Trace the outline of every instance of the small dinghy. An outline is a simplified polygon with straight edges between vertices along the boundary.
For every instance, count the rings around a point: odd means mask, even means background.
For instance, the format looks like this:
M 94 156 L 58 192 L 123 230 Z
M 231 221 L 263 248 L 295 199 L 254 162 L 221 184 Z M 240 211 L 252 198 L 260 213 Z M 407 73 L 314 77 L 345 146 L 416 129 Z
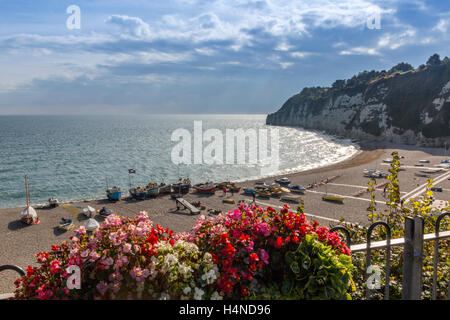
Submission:
M 257 192 L 257 191 L 252 189 L 248 189 L 244 188 L 244 190 L 243 188 L 244 194 L 251 195 L 256 194 Z
M 328 195 L 326 194 L 322 196 L 322 200 L 325 201 L 338 203 L 343 204 L 344 200 L 344 198 L 338 196 Z
M 59 201 L 54 197 L 52 197 L 47 201 L 49 202 L 49 206 L 50 208 L 54 208 L 58 206 L 59 205 Z
M 108 208 L 104 207 L 99 211 L 99 214 L 104 217 L 106 217 L 112 214 L 112 210 Z
M 296 196 L 287 194 L 283 194 L 280 199 L 282 201 L 287 202 L 300 203 L 301 199 L 299 196 Z
M 83 213 L 86 217 L 91 218 L 95 216 L 96 210 L 93 208 L 89 206 L 88 206 L 83 209 Z
M 100 227 L 100 225 L 95 219 L 91 218 L 90 219 L 89 218 L 85 224 L 86 230 L 91 232 L 95 230 Z
M 72 219 L 68 219 L 62 218 L 60 222 L 59 223 L 58 228 L 62 230 L 67 231 L 72 230 L 74 227 L 73 221 Z
M 290 179 L 286 178 L 288 177 L 282 177 L 284 178 L 277 179 L 274 181 L 280 184 L 281 185 L 289 185 L 291 183 Z
M 300 185 L 292 185 L 294 186 L 289 186 L 289 188 L 291 191 L 292 192 L 299 193 L 303 194 L 306 190 L 306 188 L 304 186 Z

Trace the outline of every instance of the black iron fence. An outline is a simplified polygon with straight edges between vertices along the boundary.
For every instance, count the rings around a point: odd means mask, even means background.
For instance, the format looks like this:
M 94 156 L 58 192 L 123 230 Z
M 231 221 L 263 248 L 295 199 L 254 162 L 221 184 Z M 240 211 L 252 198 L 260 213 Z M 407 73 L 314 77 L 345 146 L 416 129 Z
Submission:
M 391 239 L 391 231 L 390 227 L 387 223 L 379 221 L 372 224 L 369 228 L 367 234 L 367 243 L 352 245 L 350 231 L 343 226 L 337 226 L 331 229 L 332 232 L 340 232 L 344 233 L 347 244 L 353 253 L 362 252 L 366 252 L 366 268 L 371 267 L 371 251 L 377 249 L 386 249 L 385 280 L 384 300 L 389 300 L 390 278 L 390 255 L 391 247 L 396 246 L 404 246 L 403 258 L 402 291 L 402 299 L 407 300 L 420 300 L 423 289 L 423 245 L 425 241 L 434 241 L 433 260 L 433 274 L 432 297 L 433 301 L 437 299 L 437 281 L 439 250 L 439 242 L 443 239 L 450 238 L 450 231 L 440 232 L 440 228 L 441 222 L 446 216 L 450 216 L 450 211 L 439 215 L 436 221 L 434 233 L 424 234 L 424 221 L 423 217 L 417 216 L 413 218 L 407 217 L 405 220 L 405 238 Z M 377 226 L 383 226 L 386 230 L 386 240 L 374 242 L 371 241 L 372 233 Z M 370 299 L 373 293 L 372 289 L 366 288 L 366 298 Z M 450 300 L 450 278 L 449 276 L 448 293 L 448 297 Z M 371 274 L 366 272 L 366 281 Z

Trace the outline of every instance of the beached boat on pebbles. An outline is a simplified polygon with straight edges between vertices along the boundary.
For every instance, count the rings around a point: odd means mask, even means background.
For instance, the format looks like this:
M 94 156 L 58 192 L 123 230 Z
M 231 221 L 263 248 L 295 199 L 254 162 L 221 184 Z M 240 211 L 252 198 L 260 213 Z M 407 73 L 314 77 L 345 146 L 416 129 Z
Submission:
M 337 196 L 329 195 L 325 194 L 322 196 L 322 200 L 332 202 L 343 204 L 344 200 L 344 198 Z
M 292 185 L 294 186 L 289 186 L 289 188 L 291 191 L 291 192 L 303 194 L 305 193 L 306 189 L 304 186 L 300 185 Z
M 172 184 L 172 189 L 173 193 L 175 193 L 180 194 L 178 193 L 184 194 L 189 193 L 189 191 L 191 187 L 191 183 L 189 178 L 187 178 L 183 180 L 180 179 L 180 181 L 178 183 Z
M 48 201 L 49 202 L 49 206 L 50 208 L 54 208 L 58 206 L 59 204 L 58 198 L 57 200 L 55 197 L 51 197 Z
M 144 200 L 148 197 L 148 193 L 147 188 L 138 186 L 139 187 L 131 188 L 129 191 L 130 194 L 132 198 L 140 200 Z
M 207 182 L 205 183 L 197 184 L 192 187 L 199 193 L 214 194 L 216 190 L 215 184 L 211 182 Z
M 283 178 L 276 179 L 275 182 L 281 185 L 285 185 L 286 186 L 290 184 L 291 182 L 287 177 L 283 177 Z
M 122 194 L 121 188 L 117 186 L 113 186 L 112 188 L 108 188 L 106 191 L 107 198 L 111 201 L 117 201 L 121 199 L 123 192 Z

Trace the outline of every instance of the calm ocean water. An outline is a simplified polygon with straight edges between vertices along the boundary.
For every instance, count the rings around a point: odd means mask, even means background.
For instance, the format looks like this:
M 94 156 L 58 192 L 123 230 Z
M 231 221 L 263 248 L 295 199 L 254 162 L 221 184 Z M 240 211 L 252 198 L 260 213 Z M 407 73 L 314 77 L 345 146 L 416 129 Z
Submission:
M 194 120 L 202 120 L 204 129 L 213 128 L 221 130 L 225 137 L 225 129 L 274 128 L 265 125 L 265 115 L 142 115 L 137 116 L 0 116 L 0 208 L 21 206 L 25 205 L 24 174 L 28 175 L 32 204 L 44 204 L 52 195 L 64 202 L 104 198 L 106 186 L 119 185 L 124 190 L 129 190 L 129 180 L 128 169 L 135 169 L 137 174 L 131 175 L 131 184 L 136 185 L 145 185 L 150 181 L 176 182 L 179 176 L 188 177 L 195 183 L 207 181 L 239 180 L 260 177 L 260 167 L 253 165 L 176 165 L 171 162 L 171 150 L 177 143 L 171 141 L 171 133 L 178 128 L 184 128 L 193 133 Z M 280 169 L 272 174 L 285 173 L 313 168 L 343 160 L 356 152 L 357 148 L 347 140 L 338 140 L 323 134 L 295 128 L 277 127 L 279 131 L 280 155 Z

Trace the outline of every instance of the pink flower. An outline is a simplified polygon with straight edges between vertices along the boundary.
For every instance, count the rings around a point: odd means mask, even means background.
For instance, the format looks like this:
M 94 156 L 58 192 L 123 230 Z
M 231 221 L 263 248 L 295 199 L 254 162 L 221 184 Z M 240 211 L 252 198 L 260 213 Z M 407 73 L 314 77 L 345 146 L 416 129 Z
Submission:
M 108 284 L 104 281 L 100 281 L 97 285 L 96 287 L 99 293 L 103 296 L 108 289 Z
M 149 276 L 150 272 L 146 269 L 142 269 L 138 267 L 133 267 L 133 268 L 130 272 L 131 277 L 137 281 L 140 282 L 142 281 Z
M 267 252 L 263 249 L 260 250 L 260 254 L 259 256 L 261 260 L 262 261 L 266 264 L 270 263 L 268 262 L 269 256 Z

